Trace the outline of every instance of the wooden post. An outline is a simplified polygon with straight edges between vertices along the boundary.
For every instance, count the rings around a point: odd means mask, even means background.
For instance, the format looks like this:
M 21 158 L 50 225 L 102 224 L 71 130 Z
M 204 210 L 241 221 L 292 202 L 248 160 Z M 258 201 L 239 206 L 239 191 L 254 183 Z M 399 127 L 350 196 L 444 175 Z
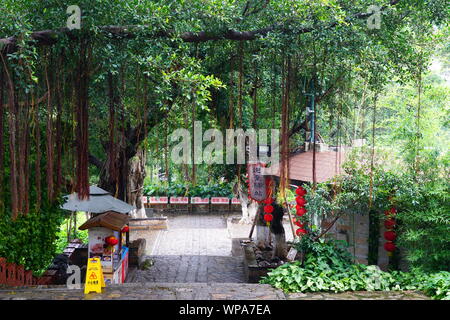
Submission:
M 294 240 L 296 236 L 293 223 L 293 219 L 290 212 L 289 204 L 286 199 L 285 197 L 285 202 L 287 209 L 290 223 L 292 232 L 293 234 L 293 238 Z

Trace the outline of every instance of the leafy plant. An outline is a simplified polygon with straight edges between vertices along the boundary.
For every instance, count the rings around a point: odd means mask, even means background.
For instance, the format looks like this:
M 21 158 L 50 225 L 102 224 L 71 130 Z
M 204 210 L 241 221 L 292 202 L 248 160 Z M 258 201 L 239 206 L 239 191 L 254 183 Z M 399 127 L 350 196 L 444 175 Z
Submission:
M 404 248 L 406 252 L 406 257 L 411 266 L 427 271 L 439 271 L 441 270 L 450 271 L 450 206 L 448 200 L 449 189 L 443 184 L 434 187 L 428 186 L 422 186 L 420 204 L 400 213 L 397 218 L 401 223 L 399 233 L 398 244 Z
M 421 290 L 436 299 L 450 299 L 450 272 L 443 272 L 432 274 L 426 274 L 419 271 L 406 273 L 398 271 L 384 272 L 374 265 L 352 264 L 342 244 L 333 241 L 325 242 L 313 242 L 306 240 L 297 244 L 297 248 L 304 252 L 304 260 L 287 263 L 271 271 L 260 283 L 270 284 L 287 292 L 328 292 L 363 291 L 419 290 Z
M 162 185 L 156 185 L 152 184 L 144 186 L 144 194 L 148 196 L 176 196 L 199 197 L 205 198 L 210 197 L 233 197 L 232 189 L 232 185 L 225 182 L 220 183 L 205 185 L 197 185 L 193 186 L 190 184 L 171 184 L 170 186 Z
M 0 256 L 6 258 L 6 261 L 24 265 L 26 269 L 31 270 L 38 274 L 44 270 L 52 260 L 57 250 L 56 240 L 58 231 L 64 215 L 58 204 L 53 206 L 41 208 L 40 212 L 31 212 L 26 215 L 20 215 L 14 222 L 8 214 L 3 214 L 0 220 Z

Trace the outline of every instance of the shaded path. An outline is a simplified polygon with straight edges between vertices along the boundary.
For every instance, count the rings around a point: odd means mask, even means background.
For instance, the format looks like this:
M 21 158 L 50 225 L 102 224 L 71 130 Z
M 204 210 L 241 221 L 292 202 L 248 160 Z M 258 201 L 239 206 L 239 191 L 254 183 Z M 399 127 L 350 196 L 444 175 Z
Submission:
M 232 257 L 231 252 L 231 239 L 228 233 L 226 221 L 226 216 L 219 214 L 194 214 L 190 215 L 175 215 L 169 216 L 169 229 L 159 232 L 152 255 L 147 257 L 155 263 L 147 270 L 138 270 L 126 281 L 135 283 L 150 282 L 189 283 L 195 282 L 210 283 L 241 283 L 245 282 L 243 262 L 243 257 Z

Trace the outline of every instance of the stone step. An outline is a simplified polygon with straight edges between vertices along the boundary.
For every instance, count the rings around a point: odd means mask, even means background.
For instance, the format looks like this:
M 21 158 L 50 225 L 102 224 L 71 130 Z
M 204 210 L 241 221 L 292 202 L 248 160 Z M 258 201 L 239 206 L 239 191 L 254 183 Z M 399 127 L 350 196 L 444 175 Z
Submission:
M 76 289 L 70 290 L 63 286 L 44 286 L 8 289 L 0 288 L 0 300 L 285 300 L 286 296 L 282 291 L 274 288 L 269 285 L 257 284 L 225 283 L 126 283 L 121 285 L 111 285 L 104 288 L 102 293 L 91 293 L 84 296 L 83 289 Z

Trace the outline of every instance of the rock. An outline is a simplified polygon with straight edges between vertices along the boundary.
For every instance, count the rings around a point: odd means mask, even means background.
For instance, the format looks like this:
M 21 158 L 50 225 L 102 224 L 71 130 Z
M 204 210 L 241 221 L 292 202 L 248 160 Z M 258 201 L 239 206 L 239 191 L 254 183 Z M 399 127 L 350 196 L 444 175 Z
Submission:
M 149 259 L 146 259 L 143 263 L 141 267 L 141 270 L 147 270 L 152 266 L 153 266 L 154 263 L 153 260 Z
M 258 266 L 263 267 L 268 267 L 272 265 L 268 262 L 266 261 L 262 261 L 258 263 Z

